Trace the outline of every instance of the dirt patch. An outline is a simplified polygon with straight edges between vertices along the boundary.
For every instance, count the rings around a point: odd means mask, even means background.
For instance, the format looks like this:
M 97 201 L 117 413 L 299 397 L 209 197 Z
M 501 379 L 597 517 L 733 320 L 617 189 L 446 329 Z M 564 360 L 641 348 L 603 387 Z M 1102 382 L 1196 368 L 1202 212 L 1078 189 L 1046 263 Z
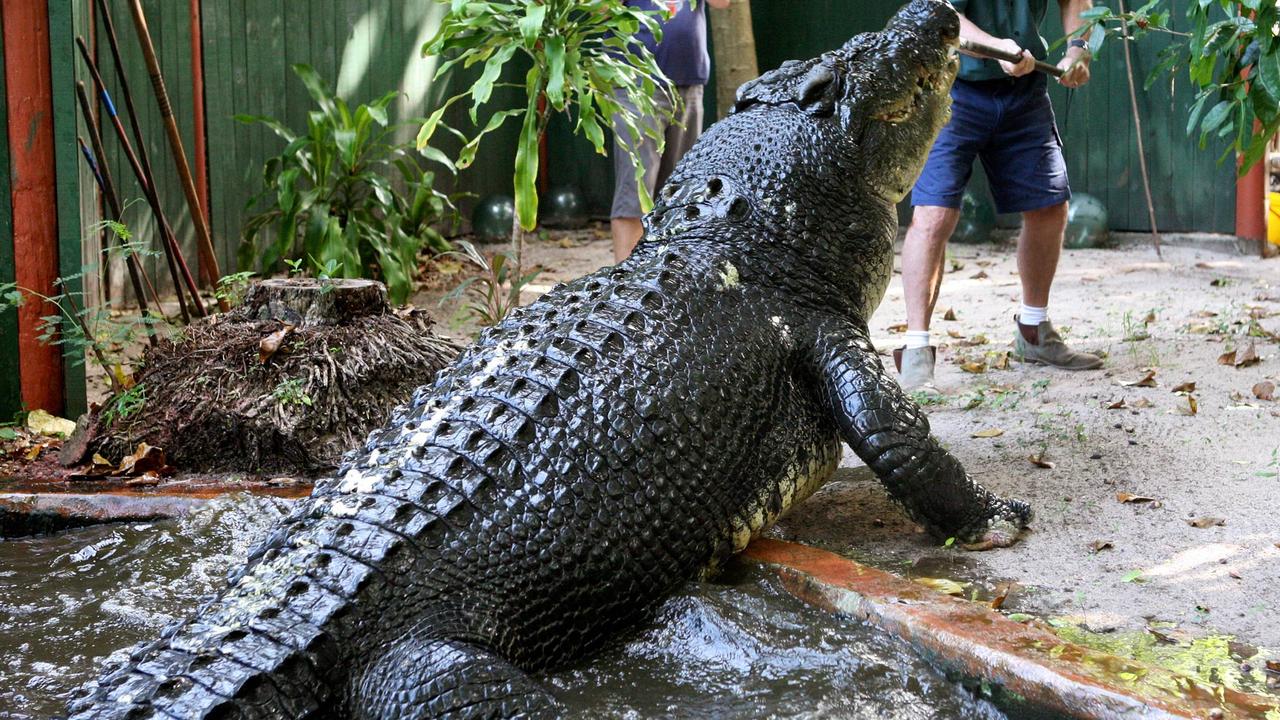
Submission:
M 1071 344 L 1109 354 L 1104 370 L 1078 373 L 1021 365 L 1006 358 L 1020 294 L 1012 247 L 957 247 L 943 284 L 934 330 L 941 343 L 938 394 L 923 396 L 934 431 L 980 481 L 999 493 L 1028 499 L 1036 511 L 1032 532 L 1014 549 L 974 554 L 935 546 L 895 509 L 873 479 L 847 474 L 795 511 L 780 528 L 787 537 L 828 547 L 899 572 L 951 576 L 988 589 L 1001 581 L 1017 581 L 1004 609 L 1064 618 L 1099 634 L 1145 628 L 1154 623 L 1200 635 L 1220 633 L 1279 649 L 1280 523 L 1276 518 L 1276 498 L 1280 496 L 1280 402 L 1255 397 L 1254 387 L 1280 379 L 1280 261 L 1169 247 L 1161 261 L 1148 248 L 1067 251 L 1061 264 L 1049 314 Z M 901 344 L 894 327 L 906 319 L 898 277 L 870 326 L 882 352 Z M 1252 347 L 1257 363 L 1223 365 L 1219 358 Z M 983 364 L 981 373 L 966 372 L 965 363 Z M 848 452 L 846 466 L 862 464 Z M 953 308 L 955 320 L 941 320 Z

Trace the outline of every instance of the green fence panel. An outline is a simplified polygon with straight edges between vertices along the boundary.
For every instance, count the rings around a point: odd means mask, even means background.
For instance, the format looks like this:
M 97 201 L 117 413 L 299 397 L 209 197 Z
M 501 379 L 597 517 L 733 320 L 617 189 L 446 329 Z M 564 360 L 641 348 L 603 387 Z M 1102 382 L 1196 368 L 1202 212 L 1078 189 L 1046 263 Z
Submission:
M 7 129 L 7 91 L 4 72 L 0 72 L 0 284 L 14 282 L 15 277 L 10 172 L 10 158 Z M 6 422 L 21 409 L 21 388 L 19 374 L 18 325 L 16 309 L 0 310 L 0 422 Z M 0 19 L 0 59 L 4 58 L 3 25 Z
M 1186 111 L 1195 96 L 1184 74 L 1155 85 L 1146 93 L 1140 87 L 1168 39 L 1153 34 L 1133 44 L 1133 57 L 1157 222 L 1161 230 L 1234 232 L 1234 165 L 1217 163 L 1222 146 L 1201 150 L 1184 134 Z M 1119 45 L 1111 42 L 1093 64 L 1093 79 L 1086 87 L 1070 93 L 1053 82 L 1051 92 L 1061 131 L 1073 190 L 1098 196 L 1108 208 L 1112 229 L 1140 231 L 1149 230 L 1125 75 L 1124 57 Z M 808 57 L 838 46 L 858 32 L 879 30 L 902 3 L 892 0 L 850 3 L 839 0 L 810 0 L 799 10 L 791 0 L 753 0 L 752 7 L 760 71 L 776 68 L 783 60 Z M 1052 41 L 1063 34 L 1055 3 L 1050 3 L 1050 12 L 1041 32 Z M 1170 5 L 1175 23 L 1182 21 L 1185 5 L 1176 1 Z M 973 186 L 982 189 L 980 177 Z

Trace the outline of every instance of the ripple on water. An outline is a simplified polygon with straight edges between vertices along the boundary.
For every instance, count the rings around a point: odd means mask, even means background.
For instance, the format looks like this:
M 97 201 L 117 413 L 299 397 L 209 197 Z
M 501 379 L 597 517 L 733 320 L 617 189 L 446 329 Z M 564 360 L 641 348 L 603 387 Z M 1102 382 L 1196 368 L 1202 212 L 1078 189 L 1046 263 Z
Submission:
M 654 622 L 589 662 L 543 678 L 578 716 L 597 718 L 705 717 L 730 718 L 999 718 L 997 710 L 945 679 L 883 635 L 854 622 L 839 621 L 792 598 L 765 574 L 735 571 L 712 583 L 690 583 L 661 607 Z M 42 718 L 61 713 L 69 693 L 93 676 L 103 656 L 154 638 L 164 626 L 192 612 L 202 600 L 225 585 L 225 576 L 288 510 L 290 501 L 239 495 L 213 501 L 180 520 L 97 526 L 51 536 L 0 541 L 0 720 Z

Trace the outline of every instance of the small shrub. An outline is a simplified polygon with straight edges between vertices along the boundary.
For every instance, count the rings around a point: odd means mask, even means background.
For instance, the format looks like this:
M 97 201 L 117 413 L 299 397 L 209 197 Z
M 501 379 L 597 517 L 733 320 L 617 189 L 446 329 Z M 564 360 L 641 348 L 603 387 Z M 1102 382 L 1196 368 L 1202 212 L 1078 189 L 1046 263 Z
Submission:
M 244 223 L 238 260 L 242 270 L 272 271 L 284 260 L 304 261 L 312 274 L 329 267 L 341 268 L 342 277 L 361 277 L 368 269 L 376 269 L 394 302 L 403 303 L 411 293 L 418 270 L 417 256 L 424 247 L 440 253 L 452 249 L 434 225 L 457 218 L 451 197 L 435 189 L 435 173 L 425 169 L 425 160 L 434 160 L 453 172 L 453 166 L 441 152 L 427 146 L 419 155 L 412 144 L 393 141 L 398 127 L 389 122 L 386 109 L 399 93 L 391 91 L 370 104 L 360 104 L 352 111 L 345 101 L 335 95 L 312 68 L 301 63 L 292 67 L 320 109 L 310 112 L 306 132 L 298 134 L 268 116 L 236 115 L 238 121 L 265 125 L 287 143 L 281 154 L 266 161 L 263 172 L 264 187 L 248 206 L 261 209 Z

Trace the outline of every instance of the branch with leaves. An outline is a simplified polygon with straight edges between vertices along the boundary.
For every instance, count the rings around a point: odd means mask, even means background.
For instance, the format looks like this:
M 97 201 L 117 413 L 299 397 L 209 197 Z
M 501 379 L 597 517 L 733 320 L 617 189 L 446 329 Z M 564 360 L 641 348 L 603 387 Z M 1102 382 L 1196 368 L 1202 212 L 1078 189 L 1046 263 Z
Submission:
M 661 146 L 664 137 L 646 120 L 662 113 L 655 99 L 661 93 L 678 100 L 679 94 L 658 67 L 652 54 L 642 45 L 629 41 L 643 28 L 661 38 L 657 12 L 629 7 L 621 0 L 514 0 L 507 2 L 449 0 L 450 6 L 437 35 L 424 46 L 422 55 L 443 57 L 434 75 L 438 80 L 455 67 L 483 66 L 479 79 L 466 90 L 446 100 L 423 124 L 417 138 L 419 147 L 425 147 L 441 124 L 445 112 L 455 103 L 469 98 L 471 122 L 480 129 L 472 136 L 451 129 L 463 143 L 456 164 L 460 170 L 471 164 L 483 138 L 517 116 L 522 124 L 514 165 L 514 191 L 517 222 L 525 231 L 534 229 L 537 218 L 538 144 L 553 112 L 567 112 L 577 117 L 573 132 L 585 135 L 599 154 L 607 154 L 605 129 L 615 117 L 633 138 L 649 137 Z M 523 106 L 493 110 L 481 127 L 478 113 L 492 98 L 495 87 L 523 87 L 525 94 Z M 500 83 L 502 72 L 520 53 L 532 61 L 523 84 Z M 643 170 L 632 148 L 628 146 L 641 194 L 641 207 L 647 211 L 653 204 L 642 182 Z M 539 97 L 546 97 L 545 109 L 539 109 Z
M 1280 39 L 1277 32 L 1280 10 L 1271 0 L 1191 0 L 1186 10 L 1189 32 L 1177 31 L 1171 23 L 1170 0 L 1151 0 L 1130 12 L 1117 12 L 1101 4 L 1081 14 L 1087 23 L 1077 34 L 1091 33 L 1090 44 L 1095 56 L 1109 37 L 1123 39 L 1126 34 L 1135 41 L 1154 33 L 1171 36 L 1175 40 L 1160 52 L 1157 63 L 1145 80 L 1146 89 L 1164 75 L 1185 71 L 1198 90 L 1196 99 L 1189 110 L 1186 134 L 1198 135 L 1201 148 L 1206 147 L 1211 137 L 1231 139 L 1220 161 L 1235 151 L 1240 157 L 1242 174 L 1264 157 L 1269 140 L 1280 130 Z

